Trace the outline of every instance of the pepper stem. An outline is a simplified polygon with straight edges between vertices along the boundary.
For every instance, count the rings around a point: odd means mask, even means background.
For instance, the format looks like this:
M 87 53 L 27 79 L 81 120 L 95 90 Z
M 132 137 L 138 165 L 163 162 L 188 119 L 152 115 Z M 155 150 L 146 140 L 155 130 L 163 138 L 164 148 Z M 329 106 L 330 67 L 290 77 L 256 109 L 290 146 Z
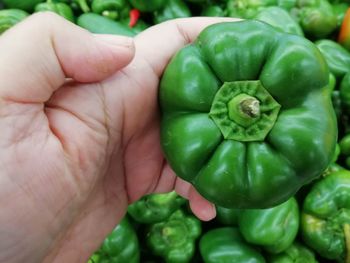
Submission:
M 241 93 L 230 100 L 228 104 L 228 114 L 230 119 L 234 121 L 238 124 L 244 127 L 247 127 L 256 121 L 260 116 L 260 101 L 254 97 L 244 93 Z
M 345 245 L 346 251 L 346 256 L 345 263 L 350 263 L 350 224 L 346 223 L 343 226 L 344 234 L 345 238 L 345 242 L 346 246 Z
M 80 8 L 84 13 L 86 13 L 90 12 L 90 8 L 89 5 L 88 5 L 86 0 L 79 0 L 77 1 Z

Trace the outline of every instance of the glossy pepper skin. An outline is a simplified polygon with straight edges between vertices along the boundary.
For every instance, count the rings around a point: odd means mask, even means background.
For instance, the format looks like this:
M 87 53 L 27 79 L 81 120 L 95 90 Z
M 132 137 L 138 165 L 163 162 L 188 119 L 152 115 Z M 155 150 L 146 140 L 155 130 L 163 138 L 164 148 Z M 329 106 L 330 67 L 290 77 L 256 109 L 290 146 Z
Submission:
M 168 1 L 166 0 L 129 0 L 129 1 L 133 7 L 141 11 L 142 12 L 152 12 L 161 9 L 166 5 Z
M 242 211 L 239 217 L 239 229 L 244 238 L 248 243 L 263 246 L 265 250 L 271 253 L 279 253 L 287 249 L 294 241 L 299 229 L 299 211 L 296 199 L 293 197 L 283 203 L 274 207 L 266 209 L 246 209 Z
M 285 34 L 262 22 L 248 20 L 239 22 L 215 24 L 202 31 L 195 43 L 184 48 L 175 55 L 165 70 L 160 85 L 159 98 L 162 112 L 161 129 L 161 143 L 167 160 L 177 175 L 192 184 L 204 197 L 219 206 L 230 208 L 268 208 L 288 200 L 303 185 L 318 177 L 327 167 L 331 160 L 335 149 L 337 134 L 336 120 L 327 88 L 329 73 L 325 60 L 317 48 L 310 41 L 295 35 Z
M 210 230 L 203 235 L 200 240 L 199 247 L 202 258 L 204 263 L 222 263 L 226 262 L 245 263 L 264 263 L 266 262 L 262 255 L 253 246 L 246 243 L 240 234 L 237 228 L 231 227 L 224 227 Z
M 140 262 L 139 243 L 137 236 L 134 229 L 125 216 L 122 220 L 111 233 L 107 236 L 99 250 L 90 258 L 89 263 L 97 263 L 120 262 L 125 262 L 136 263 Z
M 321 52 L 325 58 L 329 67 L 331 73 L 339 80 L 341 80 L 344 76 L 344 75 L 350 71 L 350 54 L 348 50 L 347 50 L 342 46 L 338 43 L 332 40 L 328 39 L 323 39 L 315 42 L 316 45 Z
M 272 263 L 318 263 L 318 261 L 316 260 L 314 252 L 310 249 L 304 245 L 300 244 L 302 243 L 295 242 L 289 247 L 284 251 L 278 254 L 272 254 L 268 257 L 269 261 L 267 262 Z
M 167 263 L 181 263 L 190 262 L 195 252 L 195 242 L 201 233 L 201 224 L 199 220 L 191 215 L 187 215 L 181 210 L 176 210 L 169 218 L 164 221 L 151 225 L 146 235 L 146 241 L 149 247 L 155 255 L 162 257 Z
M 339 262 L 350 262 L 350 172 L 346 170 L 341 170 L 328 175 L 321 180 L 315 183 L 305 199 L 303 205 L 303 209 L 301 215 L 301 231 L 303 239 L 307 245 L 314 249 L 319 254 L 325 258 L 335 260 Z
M 45 11 L 49 11 L 54 12 L 59 15 L 72 22 L 74 22 L 74 16 L 73 11 L 70 6 L 64 3 L 57 3 L 52 0 L 48 0 L 44 3 L 41 3 L 35 6 L 35 12 Z
M 154 23 L 157 24 L 173 19 L 178 18 L 190 17 L 191 16 L 191 12 L 189 8 L 183 0 L 168 0 L 166 5 L 161 9 L 158 10 L 154 12 Z
M 127 0 L 93 0 L 91 6 L 91 8 L 93 12 L 104 16 L 114 20 L 121 20 L 125 19 L 129 17 L 129 13 L 131 9 L 130 5 L 128 4 Z
M 185 203 L 185 199 L 176 194 L 176 192 L 172 192 L 163 194 L 151 194 L 143 197 L 139 200 L 132 204 L 128 206 L 128 212 L 131 217 L 137 222 L 145 224 L 149 224 L 163 221 L 167 219 L 175 210 L 179 209 L 180 206 Z
M 20 9 L 28 12 L 32 12 L 37 4 L 38 4 L 45 1 L 46 0 L 2 0 L 6 8 L 11 9 Z
M 77 24 L 82 27 L 93 33 L 102 34 L 111 34 L 122 35 L 131 37 L 136 35 L 136 33 L 130 28 L 126 25 L 118 21 L 114 21 L 110 19 L 100 15 L 93 13 L 86 13 L 81 15 L 80 15 L 77 20 Z
M 292 17 L 287 11 L 280 7 L 276 6 L 272 6 L 270 7 L 264 8 L 259 11 L 258 12 L 254 18 L 255 19 L 265 22 L 287 33 L 295 34 L 300 36 L 304 36 L 304 34 L 300 26 Z
M 4 10 L 0 10 L 0 35 L 7 30 L 24 19 L 29 15 L 28 13 L 22 10 L 16 9 L 2 9 Z

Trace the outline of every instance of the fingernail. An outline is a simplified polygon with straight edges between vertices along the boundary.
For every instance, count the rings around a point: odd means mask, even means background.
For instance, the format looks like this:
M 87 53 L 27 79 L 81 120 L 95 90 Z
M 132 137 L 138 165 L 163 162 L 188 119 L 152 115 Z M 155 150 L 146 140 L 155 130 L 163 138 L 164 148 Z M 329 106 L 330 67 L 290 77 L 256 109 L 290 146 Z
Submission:
M 109 46 L 116 47 L 120 47 L 133 48 L 134 44 L 133 38 L 127 37 L 126 36 L 99 34 L 95 34 L 95 37 L 100 41 Z

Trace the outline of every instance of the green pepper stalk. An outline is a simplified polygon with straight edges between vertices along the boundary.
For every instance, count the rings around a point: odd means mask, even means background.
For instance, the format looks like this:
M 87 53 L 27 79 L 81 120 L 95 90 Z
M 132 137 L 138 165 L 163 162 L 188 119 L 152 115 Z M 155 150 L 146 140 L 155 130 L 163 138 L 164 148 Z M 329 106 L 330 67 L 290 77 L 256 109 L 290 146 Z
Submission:
M 169 218 L 164 221 L 152 224 L 146 234 L 146 241 L 149 247 L 155 255 L 162 257 L 167 263 L 181 263 L 190 262 L 195 252 L 195 242 L 201 233 L 201 224 L 198 219 L 190 215 L 186 215 L 180 210 L 176 210 Z

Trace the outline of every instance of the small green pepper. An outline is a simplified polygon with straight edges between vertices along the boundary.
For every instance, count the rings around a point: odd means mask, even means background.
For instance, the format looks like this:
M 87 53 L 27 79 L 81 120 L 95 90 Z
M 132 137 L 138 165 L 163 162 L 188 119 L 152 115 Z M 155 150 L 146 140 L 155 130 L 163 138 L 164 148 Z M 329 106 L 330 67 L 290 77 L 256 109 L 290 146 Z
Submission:
M 203 259 L 204 263 L 222 263 L 226 262 L 243 263 L 265 263 L 265 260 L 258 250 L 251 245 L 247 244 L 242 237 L 237 229 L 232 227 L 224 227 L 210 230 L 201 237 L 199 245 L 200 253 Z
M 264 8 L 257 12 L 256 16 L 253 18 L 264 22 L 265 22 L 287 33 L 290 33 L 302 36 L 304 35 L 302 30 L 300 26 L 291 16 L 288 12 L 280 7 L 275 6 L 271 6 L 271 7 Z
M 201 224 L 198 219 L 190 215 L 186 215 L 180 210 L 176 210 L 169 218 L 164 221 L 156 223 L 150 226 L 150 228 L 146 235 L 146 242 L 155 255 L 162 257 L 167 263 L 181 263 L 190 262 L 195 252 L 195 242 L 201 233 Z
M 191 16 L 191 12 L 189 8 L 183 0 L 168 0 L 166 5 L 163 8 L 158 10 L 154 12 L 154 19 L 153 19 L 155 24 L 158 24 L 171 19 L 189 17 Z
M 94 13 L 85 13 L 78 17 L 77 22 L 78 25 L 88 30 L 93 33 L 102 34 L 112 34 L 128 36 L 135 36 L 136 34 L 133 30 L 126 25 L 120 22 L 111 20 L 111 19 L 105 17 Z
M 0 35 L 7 30 L 24 19 L 29 15 L 28 13 L 22 10 L 16 9 L 3 9 L 5 10 L 0 10 Z
M 48 11 L 54 12 L 59 15 L 63 17 L 72 22 L 74 22 L 74 15 L 72 10 L 70 6 L 64 3 L 57 3 L 52 0 L 48 0 L 44 3 L 39 3 L 39 4 L 35 6 L 35 12 Z
M 296 199 L 293 197 L 278 206 L 266 209 L 246 209 L 241 212 L 238 222 L 240 231 L 247 242 L 253 244 L 263 246 L 265 250 L 271 253 L 280 253 L 289 247 L 294 241 L 299 229 L 299 211 Z
M 321 52 L 325 58 L 329 67 L 331 73 L 338 79 L 342 79 L 346 73 L 350 71 L 350 54 L 348 50 L 347 50 L 342 46 L 338 43 L 332 40 L 328 39 L 323 39 L 315 42 L 316 45 Z
M 301 216 L 301 230 L 302 236 L 306 244 L 312 248 L 324 258 L 335 260 L 339 262 L 350 262 L 350 172 L 346 170 L 341 170 L 326 176 L 314 184 L 304 201 Z
M 284 251 L 278 254 L 268 256 L 269 261 L 267 262 L 272 263 L 318 263 L 318 261 L 316 260 L 314 252 L 310 249 L 301 243 L 295 242 L 289 247 Z
M 179 209 L 180 206 L 185 203 L 185 199 L 176 194 L 176 192 L 172 192 L 163 194 L 151 194 L 143 197 L 139 200 L 132 204 L 128 206 L 128 212 L 131 217 L 137 222 L 145 224 L 149 224 L 158 222 L 163 221 L 169 217 L 175 210 Z
M 318 39 L 323 38 L 331 34 L 337 28 L 338 22 L 337 17 L 333 10 L 332 5 L 326 0 L 297 0 L 296 7 L 292 9 L 291 13 L 292 12 L 301 26 L 307 36 Z
M 99 250 L 92 255 L 89 262 L 94 263 L 122 262 L 138 263 L 140 258 L 139 246 L 139 242 L 136 233 L 134 229 L 125 216 L 121 221 L 111 233 L 107 236 Z

